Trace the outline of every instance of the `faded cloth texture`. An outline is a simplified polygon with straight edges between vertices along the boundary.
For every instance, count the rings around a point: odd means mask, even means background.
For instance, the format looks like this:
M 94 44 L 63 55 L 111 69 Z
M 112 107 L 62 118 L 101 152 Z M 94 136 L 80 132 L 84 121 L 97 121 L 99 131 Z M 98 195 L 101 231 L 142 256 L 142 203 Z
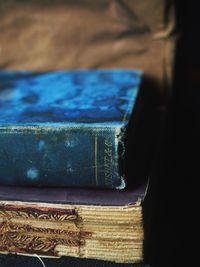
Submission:
M 165 90 L 163 85 L 167 85 L 172 79 L 172 71 L 174 43 L 173 33 L 174 29 L 173 7 L 170 0 L 153 0 L 149 1 L 133 0 L 45 0 L 41 1 L 37 0 L 0 0 L 0 69 L 19 69 L 38 70 L 90 68 L 131 68 L 142 69 L 151 78 L 158 82 L 161 91 Z

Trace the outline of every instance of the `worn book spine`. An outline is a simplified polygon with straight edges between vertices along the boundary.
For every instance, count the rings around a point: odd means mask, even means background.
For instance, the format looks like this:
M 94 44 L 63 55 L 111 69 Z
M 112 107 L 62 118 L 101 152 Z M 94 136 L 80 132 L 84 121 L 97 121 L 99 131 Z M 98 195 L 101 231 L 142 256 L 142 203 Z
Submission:
M 48 184 L 48 186 L 79 186 L 90 187 L 119 188 L 125 188 L 125 181 L 121 168 L 125 148 L 123 141 L 126 127 L 122 124 L 82 124 L 75 125 L 70 123 L 65 125 L 59 124 L 49 125 L 5 126 L 0 126 L 0 178 L 1 184 L 14 185 L 18 185 L 43 186 Z
M 65 205 L 41 203 L 37 203 L 8 201 L 0 201 L 0 253 L 9 253 L 30 255 L 36 255 L 46 257 L 55 257 L 68 256 L 104 260 L 122 263 L 130 263 L 141 262 L 143 259 L 143 242 L 144 236 L 142 222 L 142 210 L 140 202 L 133 205 L 117 206 L 109 206 Z
M 8 185 L 51 186 L 66 186 L 116 188 L 122 189 L 126 186 L 124 167 L 126 147 L 124 140 L 127 140 L 129 122 L 135 114 L 136 99 L 138 98 L 142 72 L 135 70 L 115 70 L 83 71 L 30 72 L 0 72 L 0 183 Z
M 127 263 L 133 263 L 143 261 L 144 232 L 143 213 L 143 205 L 149 184 L 146 182 L 141 186 L 131 190 L 122 191 L 118 190 L 74 188 L 24 187 L 0 186 L 0 253 L 9 253 L 44 256 L 49 257 L 72 256 L 82 258 L 87 258 Z

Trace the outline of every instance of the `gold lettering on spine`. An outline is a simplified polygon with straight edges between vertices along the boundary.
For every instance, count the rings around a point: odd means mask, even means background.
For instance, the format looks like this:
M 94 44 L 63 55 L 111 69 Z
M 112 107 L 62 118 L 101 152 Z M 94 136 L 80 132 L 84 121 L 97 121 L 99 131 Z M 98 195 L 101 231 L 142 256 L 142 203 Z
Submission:
M 112 140 L 108 138 L 106 138 L 105 141 L 104 159 L 104 168 L 105 180 L 105 184 L 109 186 L 112 184 Z
M 97 162 L 97 135 L 95 135 L 94 146 L 94 160 L 95 160 L 94 164 L 95 168 L 94 167 L 95 171 L 95 177 L 96 185 L 98 185 L 98 177 Z

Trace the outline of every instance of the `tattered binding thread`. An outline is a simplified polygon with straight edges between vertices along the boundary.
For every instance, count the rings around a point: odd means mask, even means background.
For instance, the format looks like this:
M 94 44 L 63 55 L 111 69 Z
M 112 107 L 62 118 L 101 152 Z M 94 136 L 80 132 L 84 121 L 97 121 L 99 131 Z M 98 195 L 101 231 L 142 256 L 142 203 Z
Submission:
M 41 256 L 40 258 L 37 254 L 32 255 L 35 256 L 37 259 L 38 257 L 38 259 L 41 263 L 43 267 L 47 267 L 46 266 L 42 259 L 41 260 Z

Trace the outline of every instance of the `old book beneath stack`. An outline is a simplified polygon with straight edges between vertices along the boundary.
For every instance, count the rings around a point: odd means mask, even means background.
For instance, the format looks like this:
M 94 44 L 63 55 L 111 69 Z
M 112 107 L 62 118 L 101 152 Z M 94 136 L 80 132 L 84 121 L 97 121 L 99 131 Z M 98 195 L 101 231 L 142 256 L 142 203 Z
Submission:
M 20 71 L 0 71 L 0 184 L 10 185 L 49 186 L 64 186 L 122 188 L 126 187 L 127 181 L 125 175 L 124 161 L 129 134 L 128 127 L 132 113 L 133 114 L 141 80 L 141 71 L 133 70 L 87 70 L 74 71 L 34 72 Z
M 57 256 L 55 257 L 68 256 L 104 260 L 125 263 L 130 263 L 141 262 L 143 258 L 144 231 L 143 226 L 143 212 L 142 205 L 145 195 L 146 189 L 146 185 L 131 191 L 92 190 L 82 189 L 28 188 L 0 186 L 0 253 L 13 253 L 48 257 Z

